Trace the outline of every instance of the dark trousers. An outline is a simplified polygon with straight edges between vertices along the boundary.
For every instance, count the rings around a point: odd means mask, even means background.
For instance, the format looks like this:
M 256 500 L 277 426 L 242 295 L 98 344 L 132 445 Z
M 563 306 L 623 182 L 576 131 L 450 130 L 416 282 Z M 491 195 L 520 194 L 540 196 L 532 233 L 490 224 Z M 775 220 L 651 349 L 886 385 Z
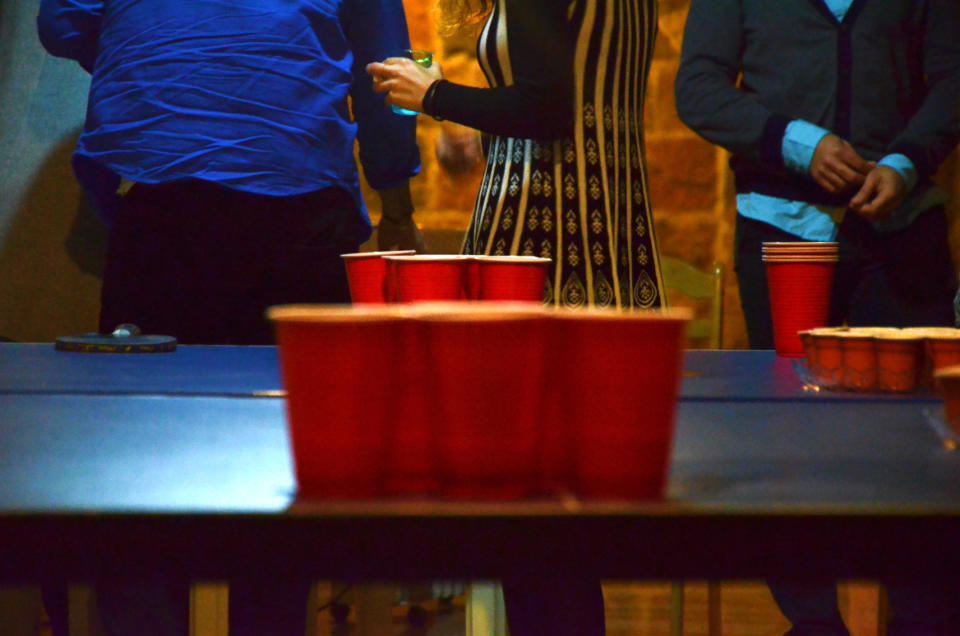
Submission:
M 289 303 L 349 303 L 350 295 L 341 254 L 357 251 L 363 228 L 353 199 L 342 189 L 328 189 L 291 197 L 275 197 L 232 190 L 201 180 L 155 185 L 136 184 L 122 199 L 119 214 L 111 229 L 103 284 L 100 329 L 106 334 L 122 323 L 134 323 L 146 334 L 174 335 L 181 344 L 273 344 L 273 331 L 264 313 L 268 306 Z M 100 615 L 106 632 L 112 636 L 184 636 L 188 633 L 189 581 L 170 570 L 135 579 L 105 577 L 97 586 Z M 249 577 L 230 580 L 230 636 L 289 636 L 304 633 L 310 581 L 299 575 L 264 581 L 251 572 Z
M 947 240 L 947 227 L 944 211 L 941 207 L 922 213 L 913 224 L 897 232 L 879 233 L 860 217 L 849 211 L 839 229 L 837 238 L 840 254 L 835 274 L 829 321 L 831 325 L 872 326 L 951 326 L 953 322 L 952 300 L 957 288 L 957 279 Z M 763 242 L 803 240 L 768 224 L 738 215 L 735 238 L 735 266 L 751 349 L 773 349 L 773 335 L 769 296 L 761 249 Z M 958 606 L 960 595 L 953 582 L 937 584 L 892 581 L 887 583 L 891 619 L 887 636 L 948 634 L 960 631 Z M 847 632 L 837 608 L 834 581 L 767 581 L 772 593 L 781 610 L 793 625 L 790 636 L 845 636 Z
M 143 333 L 173 335 L 183 344 L 273 344 L 273 332 L 263 310 L 272 305 L 291 303 L 346 303 L 350 300 L 345 270 L 340 254 L 358 250 L 361 221 L 352 197 L 341 189 L 332 188 L 292 197 L 276 197 L 233 190 L 201 180 L 155 185 L 136 184 L 121 201 L 120 210 L 110 232 L 101 301 L 100 332 L 109 333 L 120 323 L 135 323 Z
M 540 577 L 518 578 L 502 581 L 507 622 L 511 636 L 603 636 L 605 631 L 604 607 L 600 580 L 586 576 L 563 576 L 559 577 Z

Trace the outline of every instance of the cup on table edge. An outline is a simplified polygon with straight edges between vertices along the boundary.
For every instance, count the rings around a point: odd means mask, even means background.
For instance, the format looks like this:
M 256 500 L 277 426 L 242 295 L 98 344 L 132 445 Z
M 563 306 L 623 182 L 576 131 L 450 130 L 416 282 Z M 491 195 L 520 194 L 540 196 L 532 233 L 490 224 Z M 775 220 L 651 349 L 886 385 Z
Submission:
M 926 350 L 931 360 L 932 368 L 934 372 L 944 368 L 960 365 L 960 329 L 941 327 L 927 327 L 924 332 L 926 336 Z
M 395 268 L 397 295 L 397 302 L 404 303 L 432 301 L 449 301 L 460 300 L 464 297 L 465 281 L 467 270 L 467 257 L 460 255 L 401 255 L 384 257 Z
M 778 355 L 788 357 L 800 357 L 804 355 L 804 348 L 799 336 L 799 332 L 827 325 L 834 272 L 838 256 L 836 244 L 808 243 L 767 243 L 762 245 L 762 259 L 766 270 L 774 332 L 774 344 Z
M 673 438 L 676 398 L 682 373 L 686 327 L 691 315 L 687 309 L 669 309 L 627 312 L 612 309 L 556 310 L 550 311 L 550 360 L 553 412 L 546 420 L 568 437 L 573 490 L 581 497 L 593 499 L 660 499 L 664 493 Z M 549 456 L 542 459 L 548 466 L 557 464 L 558 460 Z
M 394 57 L 406 57 L 413 60 L 419 65 L 425 68 L 432 66 L 433 54 L 431 51 L 419 49 L 405 49 Z M 409 116 L 416 116 L 420 114 L 416 111 L 403 108 L 395 105 L 391 105 L 391 109 L 395 114 Z
M 943 401 L 944 419 L 950 433 L 947 440 L 949 448 L 956 449 L 960 440 L 960 365 L 943 367 L 935 371 L 935 385 L 937 393 Z
M 388 274 L 388 264 L 384 257 L 403 255 L 415 255 L 415 250 L 397 250 L 391 251 L 360 252 L 341 254 L 346 269 L 352 304 L 363 304 L 367 303 L 380 304 L 387 302 L 393 302 L 390 297 L 395 295 L 395 282 Z
M 300 496 L 327 498 L 363 498 L 378 497 L 384 495 L 391 412 L 398 397 L 397 369 L 399 365 L 398 330 L 403 318 L 389 306 L 366 305 L 362 306 L 287 305 L 268 308 L 267 312 L 276 329 L 281 374 L 286 392 L 286 414 Z
M 839 334 L 847 329 L 840 327 L 822 327 L 813 329 L 807 331 L 814 343 L 815 352 L 815 363 L 811 365 L 810 370 L 813 380 L 819 387 L 831 389 L 842 386 L 843 376 L 843 364 L 841 340 Z
M 922 354 L 921 367 L 918 379 L 918 386 L 923 389 L 934 389 L 934 373 L 936 368 L 932 340 L 937 339 L 945 339 L 960 338 L 960 330 L 952 327 L 932 326 L 917 326 L 915 327 L 905 327 L 901 329 L 904 333 L 916 335 L 922 339 Z M 959 343 L 947 343 L 938 347 L 941 368 L 955 364 L 960 364 L 960 355 L 953 355 L 949 352 Z

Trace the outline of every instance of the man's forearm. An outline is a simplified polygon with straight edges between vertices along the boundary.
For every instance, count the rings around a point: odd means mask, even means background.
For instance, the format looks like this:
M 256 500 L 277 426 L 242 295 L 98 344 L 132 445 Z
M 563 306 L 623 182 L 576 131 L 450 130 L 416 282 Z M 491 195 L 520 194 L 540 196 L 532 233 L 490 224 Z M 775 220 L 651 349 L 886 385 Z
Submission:
M 381 201 L 383 216 L 393 221 L 402 221 L 410 218 L 414 212 L 410 190 L 409 182 L 406 182 L 402 185 L 389 189 L 377 191 Z

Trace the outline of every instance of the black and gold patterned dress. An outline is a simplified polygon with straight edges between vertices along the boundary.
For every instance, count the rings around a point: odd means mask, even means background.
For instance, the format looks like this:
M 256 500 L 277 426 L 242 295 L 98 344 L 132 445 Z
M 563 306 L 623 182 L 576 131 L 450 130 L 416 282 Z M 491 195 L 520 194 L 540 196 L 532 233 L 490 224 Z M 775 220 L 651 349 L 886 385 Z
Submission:
M 449 84 L 440 86 L 431 113 L 488 132 L 486 168 L 463 247 L 464 253 L 532 255 L 553 258 L 545 302 L 567 306 L 657 307 L 662 301 L 657 247 L 648 196 L 643 135 L 643 96 L 657 29 L 656 0 L 497 0 L 478 42 L 478 58 L 492 88 L 475 89 Z

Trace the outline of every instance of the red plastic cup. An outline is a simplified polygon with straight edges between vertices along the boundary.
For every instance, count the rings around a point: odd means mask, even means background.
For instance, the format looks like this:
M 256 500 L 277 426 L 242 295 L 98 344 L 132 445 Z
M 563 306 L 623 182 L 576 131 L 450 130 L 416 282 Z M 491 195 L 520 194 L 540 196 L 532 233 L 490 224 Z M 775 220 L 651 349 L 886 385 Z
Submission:
M 463 302 L 444 306 L 422 305 L 420 317 L 426 331 L 428 356 L 432 366 L 427 383 L 433 393 L 435 409 L 430 415 L 436 435 L 442 494 L 455 499 L 515 499 L 533 495 L 537 490 L 537 460 L 543 393 L 541 382 L 545 367 L 543 332 L 545 310 L 537 305 Z
M 851 329 L 839 333 L 843 360 L 843 372 L 842 387 L 854 391 L 871 391 L 875 389 L 877 384 L 877 365 L 876 342 L 874 336 L 869 330 L 862 329 Z
M 815 383 L 822 388 L 832 388 L 841 387 L 843 380 L 843 355 L 840 336 L 841 328 L 820 328 L 807 331 L 814 340 L 815 356 L 815 362 L 810 369 Z
M 927 352 L 931 360 L 934 373 L 944 368 L 960 365 L 960 330 L 945 328 L 929 328 L 926 340 Z
M 366 303 L 379 304 L 390 301 L 391 292 L 387 275 L 387 263 L 383 258 L 387 256 L 406 255 L 416 254 L 413 250 L 397 251 L 364 252 L 344 254 L 340 255 L 345 263 L 352 302 L 356 304 Z
M 486 257 L 474 255 L 465 256 L 466 262 L 465 291 L 466 300 L 475 300 L 479 299 L 480 277 L 480 260 Z
M 432 362 L 426 349 L 426 335 L 423 323 L 415 319 L 415 314 L 411 314 L 408 306 L 397 306 L 404 317 L 397 329 L 397 364 L 393 381 L 397 397 L 390 423 L 389 445 L 387 464 L 386 489 L 389 494 L 405 496 L 430 495 L 439 493 L 439 484 L 437 460 L 438 456 L 435 427 L 432 421 L 434 387 L 429 373 Z
M 893 332 L 886 334 L 877 334 L 876 339 L 877 373 L 877 385 L 880 390 L 892 392 L 911 392 L 917 389 L 923 373 L 923 364 L 924 356 L 923 351 L 924 341 L 921 336 L 907 332 Z
M 682 370 L 686 325 L 691 315 L 684 309 L 627 313 L 614 310 L 584 310 L 580 311 L 558 311 L 553 314 L 555 342 L 549 347 L 558 356 L 551 366 L 556 374 L 553 398 L 562 402 L 561 410 L 571 437 L 574 489 L 581 497 L 597 499 L 661 499 L 664 493 L 673 437 L 676 400 Z
M 400 319 L 385 308 L 379 309 L 373 306 L 340 308 L 305 305 L 270 307 L 268 314 L 276 329 L 281 372 L 287 395 L 287 418 L 300 497 L 361 498 L 382 496 L 384 492 L 390 415 L 396 399 L 397 352 L 393 344 L 399 341 Z
M 960 366 L 945 366 L 935 371 L 935 384 L 937 392 L 944 402 L 944 413 L 946 424 L 953 433 L 953 437 L 948 445 L 952 450 L 957 447 L 957 439 L 960 435 Z
M 479 259 L 479 284 L 478 299 L 483 300 L 537 302 L 543 300 L 547 269 L 552 261 L 549 259 L 530 256 L 486 256 Z
M 403 303 L 430 301 L 448 301 L 463 299 L 467 259 L 459 255 L 409 255 L 407 256 L 390 256 L 386 257 L 396 267 L 397 301 Z
M 835 264 L 835 260 L 782 262 L 769 260 L 765 258 L 774 334 L 774 345 L 778 355 L 788 357 L 802 357 L 804 352 L 799 332 L 827 325 Z

